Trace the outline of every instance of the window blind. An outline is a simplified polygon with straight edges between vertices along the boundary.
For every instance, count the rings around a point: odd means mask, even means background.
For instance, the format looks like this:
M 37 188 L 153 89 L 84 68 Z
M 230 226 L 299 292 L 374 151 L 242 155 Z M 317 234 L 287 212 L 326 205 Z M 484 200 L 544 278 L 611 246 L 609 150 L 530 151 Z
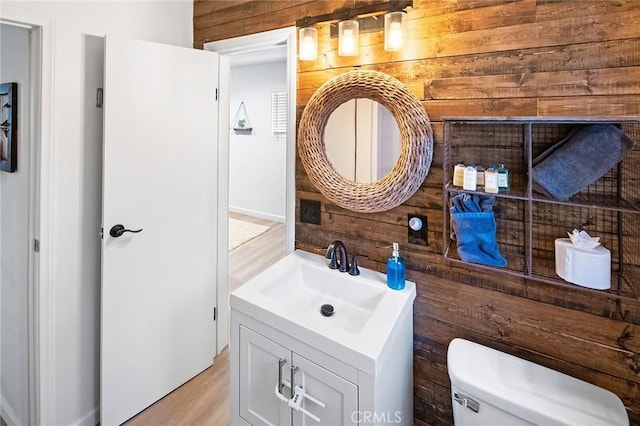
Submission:
M 284 91 L 272 91 L 272 132 L 274 136 L 286 134 L 287 130 L 287 93 Z

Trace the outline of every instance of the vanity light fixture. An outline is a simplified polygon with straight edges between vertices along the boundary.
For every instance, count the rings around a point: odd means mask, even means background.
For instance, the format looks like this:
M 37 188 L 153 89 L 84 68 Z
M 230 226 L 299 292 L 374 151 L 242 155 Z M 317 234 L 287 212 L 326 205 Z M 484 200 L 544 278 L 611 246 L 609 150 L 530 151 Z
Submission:
M 406 12 L 402 11 L 394 11 L 384 14 L 384 47 L 385 51 L 395 52 L 401 50 L 402 48 L 404 36 L 403 31 L 403 23 L 402 25 L 403 18 Z
M 403 19 L 406 7 L 413 7 L 413 0 L 393 0 L 350 9 L 342 9 L 323 15 L 313 17 L 309 16 L 296 21 L 296 26 L 300 28 L 299 35 L 299 60 L 304 61 L 316 60 L 318 53 L 318 30 L 312 25 L 322 22 L 337 21 L 338 25 L 330 24 L 330 37 L 338 36 L 338 56 L 354 56 L 358 55 L 359 34 L 367 32 L 380 31 L 384 28 L 384 50 L 392 52 L 401 51 L 404 37 L 403 32 Z
M 339 34 L 338 39 L 338 56 L 356 56 L 358 53 L 359 25 L 359 21 L 355 19 L 341 20 L 338 25 L 338 30 Z
M 311 61 L 317 59 L 318 43 L 318 32 L 317 28 L 311 25 L 308 18 L 305 18 L 306 22 L 306 26 L 301 27 L 299 31 L 299 41 L 300 45 L 299 52 L 299 59 L 303 61 Z

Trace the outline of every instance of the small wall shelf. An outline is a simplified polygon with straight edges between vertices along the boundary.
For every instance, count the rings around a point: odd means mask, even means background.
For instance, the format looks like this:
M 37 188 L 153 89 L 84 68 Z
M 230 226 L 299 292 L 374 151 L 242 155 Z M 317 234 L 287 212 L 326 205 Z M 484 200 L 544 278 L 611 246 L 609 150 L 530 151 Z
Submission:
M 243 102 L 241 102 L 239 107 L 233 119 L 232 124 L 233 129 L 237 132 L 246 132 L 250 133 L 252 130 L 251 124 L 245 107 Z
M 443 254 L 446 259 L 455 262 L 462 262 L 457 253 L 457 242 L 451 238 L 452 228 L 450 210 L 451 197 L 461 192 L 474 193 L 453 185 L 453 169 L 457 163 L 486 165 L 504 163 L 509 169 L 511 187 L 508 192 L 493 194 L 496 198 L 494 213 L 497 227 L 496 238 L 502 254 L 509 262 L 505 268 L 468 264 L 531 279 L 574 288 L 578 287 L 556 276 L 554 244 L 556 238 L 565 237 L 573 228 L 582 228 L 591 235 L 600 237 L 603 246 L 611 251 L 611 289 L 603 291 L 612 295 L 640 299 L 640 255 L 637 242 L 640 238 L 640 117 L 606 118 L 584 117 L 444 117 L 444 211 Z M 535 191 L 531 177 L 532 160 L 569 133 L 576 126 L 601 123 L 617 125 L 635 144 L 625 158 L 597 181 L 565 201 L 558 201 Z M 480 187 L 478 193 L 485 194 Z M 583 288 L 589 291 L 604 292 Z

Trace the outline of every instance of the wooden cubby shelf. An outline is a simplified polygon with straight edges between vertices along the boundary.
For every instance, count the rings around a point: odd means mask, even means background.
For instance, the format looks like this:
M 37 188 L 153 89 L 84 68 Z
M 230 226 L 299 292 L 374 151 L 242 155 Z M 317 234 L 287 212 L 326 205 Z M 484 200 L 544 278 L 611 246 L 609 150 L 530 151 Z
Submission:
M 501 272 L 519 277 L 546 282 L 565 287 L 579 288 L 600 293 L 604 292 L 616 297 L 640 298 L 640 117 L 444 117 L 444 212 L 443 253 L 445 258 L 453 262 L 462 262 L 458 256 L 456 241 L 452 239 L 452 228 L 450 210 L 451 198 L 460 192 L 484 193 L 482 187 L 475 191 L 467 191 L 452 184 L 454 167 L 457 163 L 474 164 L 485 166 L 502 163 L 509 169 L 510 191 L 495 194 L 494 214 L 497 228 L 496 237 L 501 253 L 507 260 L 507 266 L 502 268 L 466 263 L 470 265 Z M 616 124 L 634 143 L 633 148 L 620 162 L 597 181 L 565 201 L 556 200 L 536 191 L 531 176 L 533 159 L 565 137 L 576 127 L 599 123 Z M 601 244 L 611 252 L 611 288 L 607 290 L 593 290 L 568 283 L 555 274 L 554 239 L 566 237 L 574 228 L 583 229 L 592 236 L 599 237 Z

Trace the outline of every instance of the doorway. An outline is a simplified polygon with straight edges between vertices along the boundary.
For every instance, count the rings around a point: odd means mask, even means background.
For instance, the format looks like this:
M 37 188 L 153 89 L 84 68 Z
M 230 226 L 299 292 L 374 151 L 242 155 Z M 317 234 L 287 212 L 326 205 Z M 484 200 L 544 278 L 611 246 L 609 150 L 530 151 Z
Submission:
M 41 261 L 42 235 L 48 235 L 48 229 L 41 224 L 42 213 L 48 210 L 48 204 L 40 201 L 47 191 L 41 189 L 41 180 L 49 170 L 42 166 L 44 140 L 50 135 L 50 122 L 42 118 L 51 110 L 50 86 L 44 77 L 52 69 L 50 60 L 52 27 L 45 16 L 36 17 L 8 6 L 3 8 L 0 18 L 0 83 L 17 83 L 13 88 L 17 93 L 16 105 L 8 105 L 7 98 L 2 99 L 4 121 L 12 107 L 17 111 L 13 124 L 17 131 L 14 148 L 17 152 L 15 172 L 0 172 L 0 416 L 3 424 L 35 424 L 47 416 L 49 406 L 42 400 L 48 396 L 47 388 L 49 358 L 40 355 L 47 346 L 48 338 L 43 326 L 48 322 L 48 298 L 41 289 L 40 282 L 48 277 L 46 261 Z
M 24 9 L 4 4 L 0 11 L 0 23 L 29 30 L 29 64 L 28 78 L 30 89 L 26 95 L 29 109 L 21 109 L 27 118 L 22 119 L 24 136 L 29 138 L 29 154 L 17 154 L 28 161 L 29 175 L 28 194 L 28 236 L 27 251 L 23 253 L 28 259 L 28 299 L 27 303 L 28 331 L 28 365 L 28 424 L 51 424 L 55 407 L 52 402 L 52 391 L 53 375 L 51 354 L 55 348 L 49 327 L 53 324 L 51 302 L 51 239 L 52 231 L 49 220 L 52 212 L 51 195 L 52 157 L 51 153 L 53 105 L 53 44 L 54 22 L 53 17 L 42 14 L 34 14 Z
M 229 161 L 224 161 L 230 158 L 230 140 L 233 129 L 231 125 L 239 106 L 231 103 L 231 69 L 234 58 L 245 54 L 272 56 L 278 48 L 283 50 L 286 62 L 286 83 L 283 88 L 286 94 L 286 138 L 283 142 L 285 154 L 284 165 L 285 174 L 284 179 L 284 256 L 294 250 L 295 217 L 295 122 L 296 80 L 296 35 L 295 26 L 236 38 L 206 43 L 203 49 L 216 52 L 220 55 L 220 71 L 219 75 L 220 93 L 220 106 L 229 105 L 229 108 L 220 107 L 219 161 L 219 210 L 218 215 L 219 219 L 218 280 L 218 337 L 217 350 L 219 354 L 229 343 L 229 308 L 228 301 L 230 286 L 228 240 L 229 234 L 230 178 Z M 253 120 L 250 106 L 245 106 L 249 121 Z M 230 123 L 228 127 L 223 123 Z M 253 259 L 246 259 L 249 263 Z
M 259 51 L 231 55 L 229 96 L 231 101 L 228 107 L 232 116 L 229 144 L 229 292 L 232 292 L 269 266 L 285 256 L 286 184 L 286 113 L 287 55 L 286 46 L 275 46 Z
M 31 83 L 29 76 L 31 68 L 30 51 L 31 29 L 22 26 L 0 23 L 0 83 L 16 83 L 12 90 L 17 91 L 17 104 L 13 105 L 4 89 L 1 94 L 2 116 L 0 120 L 4 126 L 12 110 L 17 110 L 16 122 L 10 124 L 17 127 L 17 136 L 21 137 L 11 141 L 15 150 L 20 142 L 15 173 L 0 172 L 0 379 L 0 416 L 5 424 L 29 424 L 30 370 L 29 360 L 30 346 L 29 342 L 30 312 L 29 269 L 30 246 L 29 242 L 30 226 L 29 220 L 30 204 L 30 158 L 32 146 L 29 135 Z M 0 156 L 6 161 L 8 138 L 4 127 L 0 131 Z

